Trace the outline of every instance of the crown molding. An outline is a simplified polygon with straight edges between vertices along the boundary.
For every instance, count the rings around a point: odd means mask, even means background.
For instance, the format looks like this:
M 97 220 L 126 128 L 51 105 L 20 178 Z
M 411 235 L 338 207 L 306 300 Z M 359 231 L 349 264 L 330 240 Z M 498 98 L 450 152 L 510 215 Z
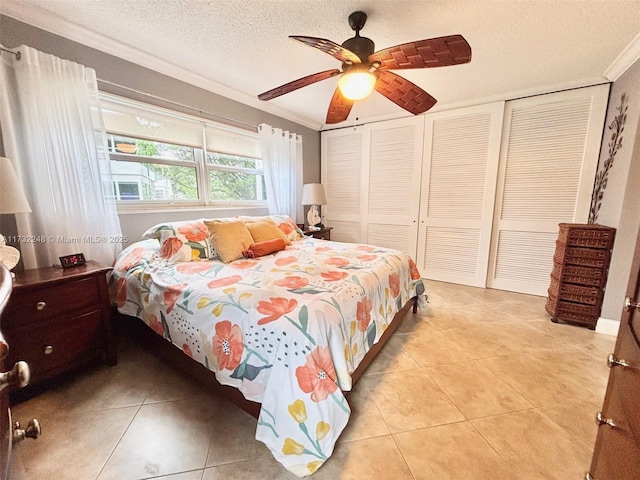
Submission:
M 57 15 L 20 1 L 4 0 L 0 3 L 0 13 L 19 21 L 81 44 L 190 84 L 254 108 L 299 124 L 318 132 L 323 124 L 273 104 L 260 101 L 255 97 L 222 84 L 160 58 L 135 48 L 71 22 Z
M 274 104 L 261 101 L 256 97 L 210 79 L 160 58 L 90 30 L 51 13 L 18 0 L 1 0 L 0 5 L 0 13 L 25 23 L 84 45 L 163 74 L 265 112 L 299 124 L 317 131 L 354 126 L 349 120 L 337 125 L 327 125 Z M 503 101 L 557 91 L 588 86 L 615 81 L 640 58 L 640 34 L 634 38 L 605 71 L 602 77 L 583 80 L 516 91 L 449 104 L 437 104 L 430 112 L 448 110 L 498 101 Z M 407 114 L 403 111 L 378 116 L 357 123 L 369 123 L 403 117 Z
M 640 34 L 638 34 L 618 56 L 606 70 L 603 75 L 610 81 L 615 81 L 640 58 Z
M 457 109 L 498 102 L 513 100 L 556 92 L 611 83 L 608 79 L 601 77 L 594 77 L 581 80 L 554 84 L 526 89 L 522 89 L 491 96 L 479 97 L 464 101 L 446 104 L 439 102 L 429 111 L 422 114 L 423 115 L 444 111 L 449 111 Z M 344 128 L 352 128 L 356 126 L 411 116 L 408 112 L 398 109 L 397 113 L 374 116 L 362 119 L 354 124 L 353 120 L 349 119 L 341 123 L 328 125 L 323 123 L 321 131 L 326 131 Z

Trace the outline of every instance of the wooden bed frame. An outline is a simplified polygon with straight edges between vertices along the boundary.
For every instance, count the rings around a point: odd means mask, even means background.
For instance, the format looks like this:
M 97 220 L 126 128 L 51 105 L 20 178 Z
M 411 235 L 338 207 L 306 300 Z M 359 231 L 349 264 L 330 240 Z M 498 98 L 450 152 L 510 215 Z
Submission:
M 195 360 L 186 355 L 171 343 L 151 330 L 142 320 L 115 311 L 114 316 L 118 330 L 128 333 L 144 346 L 161 358 L 206 386 L 210 389 L 238 406 L 256 418 L 259 416 L 261 404 L 245 399 L 240 390 L 233 387 L 220 384 L 217 380 L 214 373 Z M 355 384 L 394 332 L 402 322 L 411 307 L 414 314 L 418 311 L 418 297 L 413 297 L 395 316 L 376 344 L 372 346 L 352 375 L 353 384 Z

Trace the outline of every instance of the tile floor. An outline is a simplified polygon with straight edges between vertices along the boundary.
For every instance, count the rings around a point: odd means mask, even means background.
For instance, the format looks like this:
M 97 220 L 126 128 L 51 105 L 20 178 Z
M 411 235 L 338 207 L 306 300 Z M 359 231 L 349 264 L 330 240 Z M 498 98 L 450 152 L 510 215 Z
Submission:
M 354 413 L 331 458 L 311 479 L 410 479 L 519 480 L 582 479 L 588 469 L 597 429 L 593 419 L 601 405 L 607 381 L 606 355 L 613 351 L 615 339 L 584 328 L 550 323 L 544 309 L 544 298 L 427 281 L 431 304 L 416 315 L 410 314 L 348 397 Z M 162 363 L 154 356 L 121 337 L 118 366 L 91 366 L 56 388 L 13 407 L 13 417 L 24 422 L 35 415 L 42 422 L 43 434 L 36 442 L 29 440 L 15 447 L 12 465 L 12 480 L 119 480 L 157 478 L 176 480 L 293 479 L 272 457 L 264 445 L 254 439 L 255 419 Z

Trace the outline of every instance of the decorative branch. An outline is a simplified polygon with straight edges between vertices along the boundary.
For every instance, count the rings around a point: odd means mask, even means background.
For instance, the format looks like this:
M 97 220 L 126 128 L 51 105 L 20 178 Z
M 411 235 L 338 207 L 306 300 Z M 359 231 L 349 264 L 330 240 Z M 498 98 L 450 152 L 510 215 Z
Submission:
M 607 158 L 604 162 L 601 169 L 596 174 L 589 215 L 588 223 L 593 224 L 597 223 L 597 219 L 602 203 L 604 192 L 607 186 L 608 174 L 613 164 L 614 159 L 618 151 L 622 146 L 622 134 L 627 117 L 627 96 L 624 92 L 621 97 L 620 105 L 616 109 L 618 112 L 608 127 L 612 132 L 608 145 L 609 149 Z

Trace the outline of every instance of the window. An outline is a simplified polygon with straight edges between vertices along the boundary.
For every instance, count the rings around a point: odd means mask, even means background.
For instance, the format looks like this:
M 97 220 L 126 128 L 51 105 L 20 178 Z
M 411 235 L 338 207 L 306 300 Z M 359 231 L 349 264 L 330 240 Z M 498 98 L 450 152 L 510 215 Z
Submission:
M 211 123 L 204 120 L 108 95 L 102 94 L 103 115 L 108 136 L 108 143 L 113 179 L 113 195 L 123 209 L 128 205 L 232 205 L 266 205 L 266 194 L 260 148 L 257 133 Z
M 111 163 L 112 174 L 116 188 L 115 194 L 118 201 L 155 201 L 159 200 L 170 201 L 178 201 L 182 200 L 195 201 L 199 200 L 198 189 L 196 155 L 194 148 L 171 144 L 109 134 L 108 141 Z
M 211 153 L 207 152 L 207 169 L 209 181 L 209 195 L 212 200 L 237 201 L 237 200 L 266 201 L 266 193 L 261 159 L 218 153 Z
M 140 200 L 140 192 L 139 194 L 140 186 L 138 183 L 120 182 L 115 182 L 115 193 L 116 197 L 120 200 Z

